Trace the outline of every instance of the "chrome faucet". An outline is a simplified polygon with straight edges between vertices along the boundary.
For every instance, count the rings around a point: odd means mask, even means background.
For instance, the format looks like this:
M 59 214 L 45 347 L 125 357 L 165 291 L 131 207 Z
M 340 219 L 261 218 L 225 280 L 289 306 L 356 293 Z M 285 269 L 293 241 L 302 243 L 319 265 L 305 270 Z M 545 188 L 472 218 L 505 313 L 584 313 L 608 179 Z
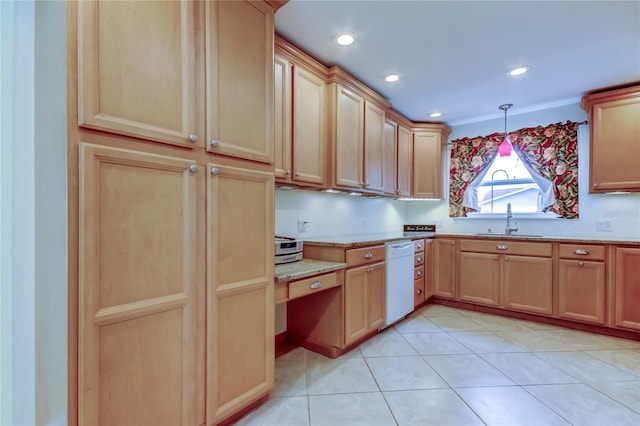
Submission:
M 511 203 L 507 203 L 507 220 L 505 230 L 505 234 L 507 235 L 511 235 L 513 231 L 514 232 L 518 231 L 517 221 L 514 221 L 514 225 L 512 226 L 509 220 L 513 218 L 511 206 Z

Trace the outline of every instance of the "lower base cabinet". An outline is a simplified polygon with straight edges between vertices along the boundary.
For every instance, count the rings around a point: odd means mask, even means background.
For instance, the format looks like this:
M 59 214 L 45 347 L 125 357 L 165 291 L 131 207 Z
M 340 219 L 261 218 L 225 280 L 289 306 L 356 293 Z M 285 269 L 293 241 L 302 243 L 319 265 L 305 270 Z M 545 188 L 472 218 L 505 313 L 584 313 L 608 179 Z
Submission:
M 458 292 L 460 300 L 469 302 L 482 304 L 496 307 L 500 305 L 499 294 L 499 283 L 500 277 L 499 256 L 497 255 L 482 253 L 461 252 L 459 257 L 458 284 Z
M 384 261 L 376 263 L 347 269 L 345 273 L 344 295 L 345 299 L 345 344 L 349 345 L 385 324 L 385 274 L 386 270 Z
M 626 247 L 617 247 L 615 253 L 615 291 L 614 322 L 615 326 L 627 329 L 640 330 L 640 248 Z
M 562 318 L 603 325 L 605 321 L 605 293 L 606 287 L 605 266 L 604 262 L 584 261 L 561 259 L 558 264 L 558 316 Z
M 502 256 L 501 265 L 503 272 L 501 281 L 502 285 L 502 306 L 505 308 L 525 312 L 547 315 L 553 315 L 553 263 L 551 258 L 546 258 L 526 256 Z

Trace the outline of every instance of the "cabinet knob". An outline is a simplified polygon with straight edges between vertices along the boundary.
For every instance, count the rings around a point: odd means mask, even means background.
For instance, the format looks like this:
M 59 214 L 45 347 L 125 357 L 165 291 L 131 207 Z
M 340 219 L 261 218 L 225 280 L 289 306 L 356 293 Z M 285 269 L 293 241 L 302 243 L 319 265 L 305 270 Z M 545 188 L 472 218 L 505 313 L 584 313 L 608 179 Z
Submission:
M 219 145 L 219 141 L 214 139 L 214 141 L 213 139 L 210 143 L 210 145 L 213 147 L 218 147 Z
M 417 292 L 418 295 L 422 294 L 422 289 L 418 289 Z
M 418 246 L 418 249 L 422 249 L 423 247 L 423 245 L 422 244 L 418 244 L 417 248 Z
M 291 170 L 287 170 L 286 173 L 286 175 L 290 175 L 291 174 Z
M 211 174 L 216 175 L 220 174 L 219 173 L 219 169 L 217 167 L 213 167 L 211 170 Z
M 422 262 L 423 260 L 423 258 L 422 257 L 418 257 L 417 261 L 418 259 L 418 262 Z
M 372 272 L 373 270 L 373 268 L 372 267 L 368 267 L 366 271 L 368 272 Z
M 189 140 L 190 142 L 194 142 L 194 143 L 198 141 L 198 136 L 195 134 L 190 134 L 189 136 Z
M 599 185 L 599 183 L 594 183 L 593 186 L 595 188 L 597 188 Z
M 365 259 L 369 259 L 373 258 L 373 254 L 371 252 L 367 252 L 364 256 Z
M 574 254 L 579 255 L 589 255 L 589 251 L 587 250 L 582 249 L 578 249 L 574 251 Z
M 420 270 L 417 272 L 418 276 L 422 276 L 423 273 L 422 270 Z
M 505 261 L 509 261 L 511 259 L 508 257 L 509 256 L 505 257 Z
M 192 164 L 189 169 L 190 169 L 190 171 L 194 173 L 198 171 L 198 165 L 194 164 Z
M 584 262 L 580 261 L 579 264 L 580 267 L 583 267 L 584 266 Z
M 507 250 L 508 247 L 505 245 L 499 245 L 495 247 L 497 248 L 495 249 L 500 250 Z
M 322 286 L 322 282 L 320 281 L 315 281 L 311 283 L 310 286 L 311 289 L 317 289 L 321 287 Z
M 296 176 L 300 176 L 300 172 L 296 172 L 295 175 Z
M 498 256 L 494 256 L 493 258 L 494 260 L 498 260 Z

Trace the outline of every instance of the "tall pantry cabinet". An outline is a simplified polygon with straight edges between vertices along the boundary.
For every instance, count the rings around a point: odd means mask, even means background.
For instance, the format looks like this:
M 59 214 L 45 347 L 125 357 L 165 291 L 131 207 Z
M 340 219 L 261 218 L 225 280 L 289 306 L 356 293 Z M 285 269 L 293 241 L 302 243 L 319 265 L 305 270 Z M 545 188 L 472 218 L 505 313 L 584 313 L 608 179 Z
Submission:
M 273 384 L 273 169 L 273 20 L 277 2 L 247 2 L 85 1 L 68 3 L 68 53 L 69 299 L 69 424 L 218 424 L 266 398 Z

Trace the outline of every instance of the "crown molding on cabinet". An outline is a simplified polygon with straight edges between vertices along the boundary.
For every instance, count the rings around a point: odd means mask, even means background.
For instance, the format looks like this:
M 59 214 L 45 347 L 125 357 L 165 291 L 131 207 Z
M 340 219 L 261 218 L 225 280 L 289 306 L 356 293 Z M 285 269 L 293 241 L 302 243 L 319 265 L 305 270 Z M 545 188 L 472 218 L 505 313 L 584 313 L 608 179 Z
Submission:
M 313 73 L 318 77 L 324 80 L 328 79 L 327 67 L 279 35 L 275 33 L 275 53 L 282 56 L 289 61 L 302 66 L 307 70 Z

